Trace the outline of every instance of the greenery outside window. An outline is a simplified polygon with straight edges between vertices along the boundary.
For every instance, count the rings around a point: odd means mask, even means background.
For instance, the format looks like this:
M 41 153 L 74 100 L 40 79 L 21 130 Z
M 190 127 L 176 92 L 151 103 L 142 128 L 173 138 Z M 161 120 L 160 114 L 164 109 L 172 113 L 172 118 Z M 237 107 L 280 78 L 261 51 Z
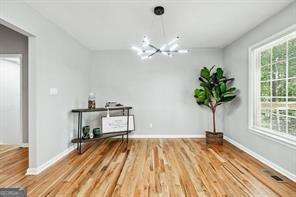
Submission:
M 289 34 L 269 43 L 262 45 L 254 50 L 250 51 L 251 53 L 250 60 L 253 65 L 253 69 L 251 69 L 250 78 L 252 87 L 251 98 L 250 98 L 252 110 L 251 116 L 251 127 L 277 136 L 296 141 L 296 31 Z

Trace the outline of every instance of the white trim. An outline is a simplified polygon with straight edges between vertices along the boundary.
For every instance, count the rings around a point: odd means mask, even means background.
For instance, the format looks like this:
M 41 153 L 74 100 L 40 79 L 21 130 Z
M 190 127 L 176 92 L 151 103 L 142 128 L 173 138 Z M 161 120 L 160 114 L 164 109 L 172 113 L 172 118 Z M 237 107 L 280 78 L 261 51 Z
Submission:
M 25 148 L 28 148 L 29 146 L 29 144 L 27 143 L 13 144 L 11 144 L 0 142 L 0 145 L 13 145 Z
M 129 138 L 149 138 L 153 139 L 158 138 L 205 138 L 205 135 L 201 134 L 197 135 L 144 135 L 138 134 L 140 135 L 135 134 L 131 134 L 130 136 L 129 134 Z
M 255 126 L 254 122 L 254 118 L 255 110 L 258 109 L 256 99 L 256 95 L 260 95 L 258 92 L 259 90 L 255 88 L 257 84 L 256 84 L 260 79 L 260 75 L 256 74 L 257 73 L 257 62 L 258 58 L 256 56 L 258 50 L 263 50 L 271 47 L 282 41 L 296 36 L 296 25 L 293 25 L 288 28 L 272 36 L 267 38 L 260 42 L 250 47 L 249 48 L 249 85 L 248 112 L 248 127 L 251 132 L 256 133 L 261 136 L 274 141 L 295 149 L 296 147 L 296 139 L 293 135 L 286 136 L 287 134 L 275 132 L 270 129 L 259 128 Z M 287 81 L 287 74 L 285 79 Z
M 258 160 L 268 166 L 280 173 L 287 177 L 293 181 L 296 182 L 296 174 L 294 174 L 272 162 L 269 160 L 258 154 L 246 147 L 234 140 L 226 136 L 224 136 L 224 139 L 238 148 L 244 151 L 245 152 Z
M 45 163 L 36 168 L 28 168 L 27 171 L 26 175 L 37 175 L 48 168 L 53 165 L 72 152 L 75 148 L 74 144 L 73 146 L 71 146 L 64 151 L 54 157 Z
M 29 143 L 21 143 L 20 146 L 21 147 L 25 148 L 29 148 Z

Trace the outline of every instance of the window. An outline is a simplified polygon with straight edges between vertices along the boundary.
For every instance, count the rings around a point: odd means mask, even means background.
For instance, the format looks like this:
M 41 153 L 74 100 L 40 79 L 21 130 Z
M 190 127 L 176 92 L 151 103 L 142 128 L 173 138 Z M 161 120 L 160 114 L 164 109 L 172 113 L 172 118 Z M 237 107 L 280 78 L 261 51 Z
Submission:
M 269 43 L 266 43 L 250 51 L 251 53 L 250 60 L 253 68 L 250 72 L 251 88 L 250 96 L 251 106 L 251 127 L 266 133 L 272 134 L 280 138 L 282 137 L 288 139 L 296 140 L 296 31 L 289 34 Z

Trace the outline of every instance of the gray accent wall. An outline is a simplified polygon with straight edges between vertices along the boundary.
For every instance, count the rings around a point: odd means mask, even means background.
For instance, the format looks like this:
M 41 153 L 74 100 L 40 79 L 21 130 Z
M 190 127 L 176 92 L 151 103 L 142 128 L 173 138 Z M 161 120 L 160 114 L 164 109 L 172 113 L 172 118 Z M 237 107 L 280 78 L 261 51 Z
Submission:
M 235 85 L 240 89 L 239 99 L 233 103 L 225 106 L 225 135 L 258 154 L 275 164 L 281 167 L 296 176 L 296 149 L 285 145 L 266 137 L 251 132 L 248 128 L 248 112 L 249 108 L 248 101 L 248 71 L 249 67 L 248 52 L 249 47 L 275 34 L 284 30 L 292 25 L 296 24 L 296 3 L 294 2 L 276 15 L 267 20 L 243 36 L 238 40 L 227 46 L 224 50 L 224 66 L 236 79 Z
M 22 135 L 23 133 L 22 139 L 23 143 L 27 143 L 28 141 L 28 37 L 13 30 L 5 26 L 0 24 L 0 54 L 21 54 L 22 56 L 22 85 L 21 89 L 22 99 Z
M 146 60 L 141 60 L 134 51 L 130 50 L 108 51 L 101 51 L 93 52 L 92 56 L 91 83 L 91 91 L 95 93 L 97 97 L 97 106 L 104 106 L 106 101 L 116 101 L 125 104 L 130 105 L 134 107 L 133 113 L 135 116 L 136 128 L 135 135 L 181 135 L 203 135 L 205 130 L 211 129 L 212 127 L 210 110 L 204 108 L 197 105 L 193 96 L 194 89 L 198 86 L 198 78 L 200 70 L 203 66 L 216 65 L 222 65 L 222 50 L 218 49 L 193 49 L 187 54 L 179 54 L 171 58 L 161 55 L 155 55 L 152 59 Z M 217 122 L 219 131 L 223 131 L 223 117 L 218 112 Z

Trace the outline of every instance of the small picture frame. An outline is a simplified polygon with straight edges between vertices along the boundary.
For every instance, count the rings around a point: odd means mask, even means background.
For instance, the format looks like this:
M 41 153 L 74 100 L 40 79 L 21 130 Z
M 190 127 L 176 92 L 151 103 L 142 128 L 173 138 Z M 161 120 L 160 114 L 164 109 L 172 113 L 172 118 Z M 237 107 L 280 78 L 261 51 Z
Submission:
M 106 116 L 102 117 L 102 122 L 101 120 L 102 126 L 101 124 L 102 132 L 103 133 L 107 133 L 120 132 L 127 131 L 127 116 L 125 115 L 121 115 L 117 116 L 112 116 L 108 117 Z M 135 130 L 135 126 L 134 115 L 129 115 L 129 127 L 128 131 L 133 131 Z

